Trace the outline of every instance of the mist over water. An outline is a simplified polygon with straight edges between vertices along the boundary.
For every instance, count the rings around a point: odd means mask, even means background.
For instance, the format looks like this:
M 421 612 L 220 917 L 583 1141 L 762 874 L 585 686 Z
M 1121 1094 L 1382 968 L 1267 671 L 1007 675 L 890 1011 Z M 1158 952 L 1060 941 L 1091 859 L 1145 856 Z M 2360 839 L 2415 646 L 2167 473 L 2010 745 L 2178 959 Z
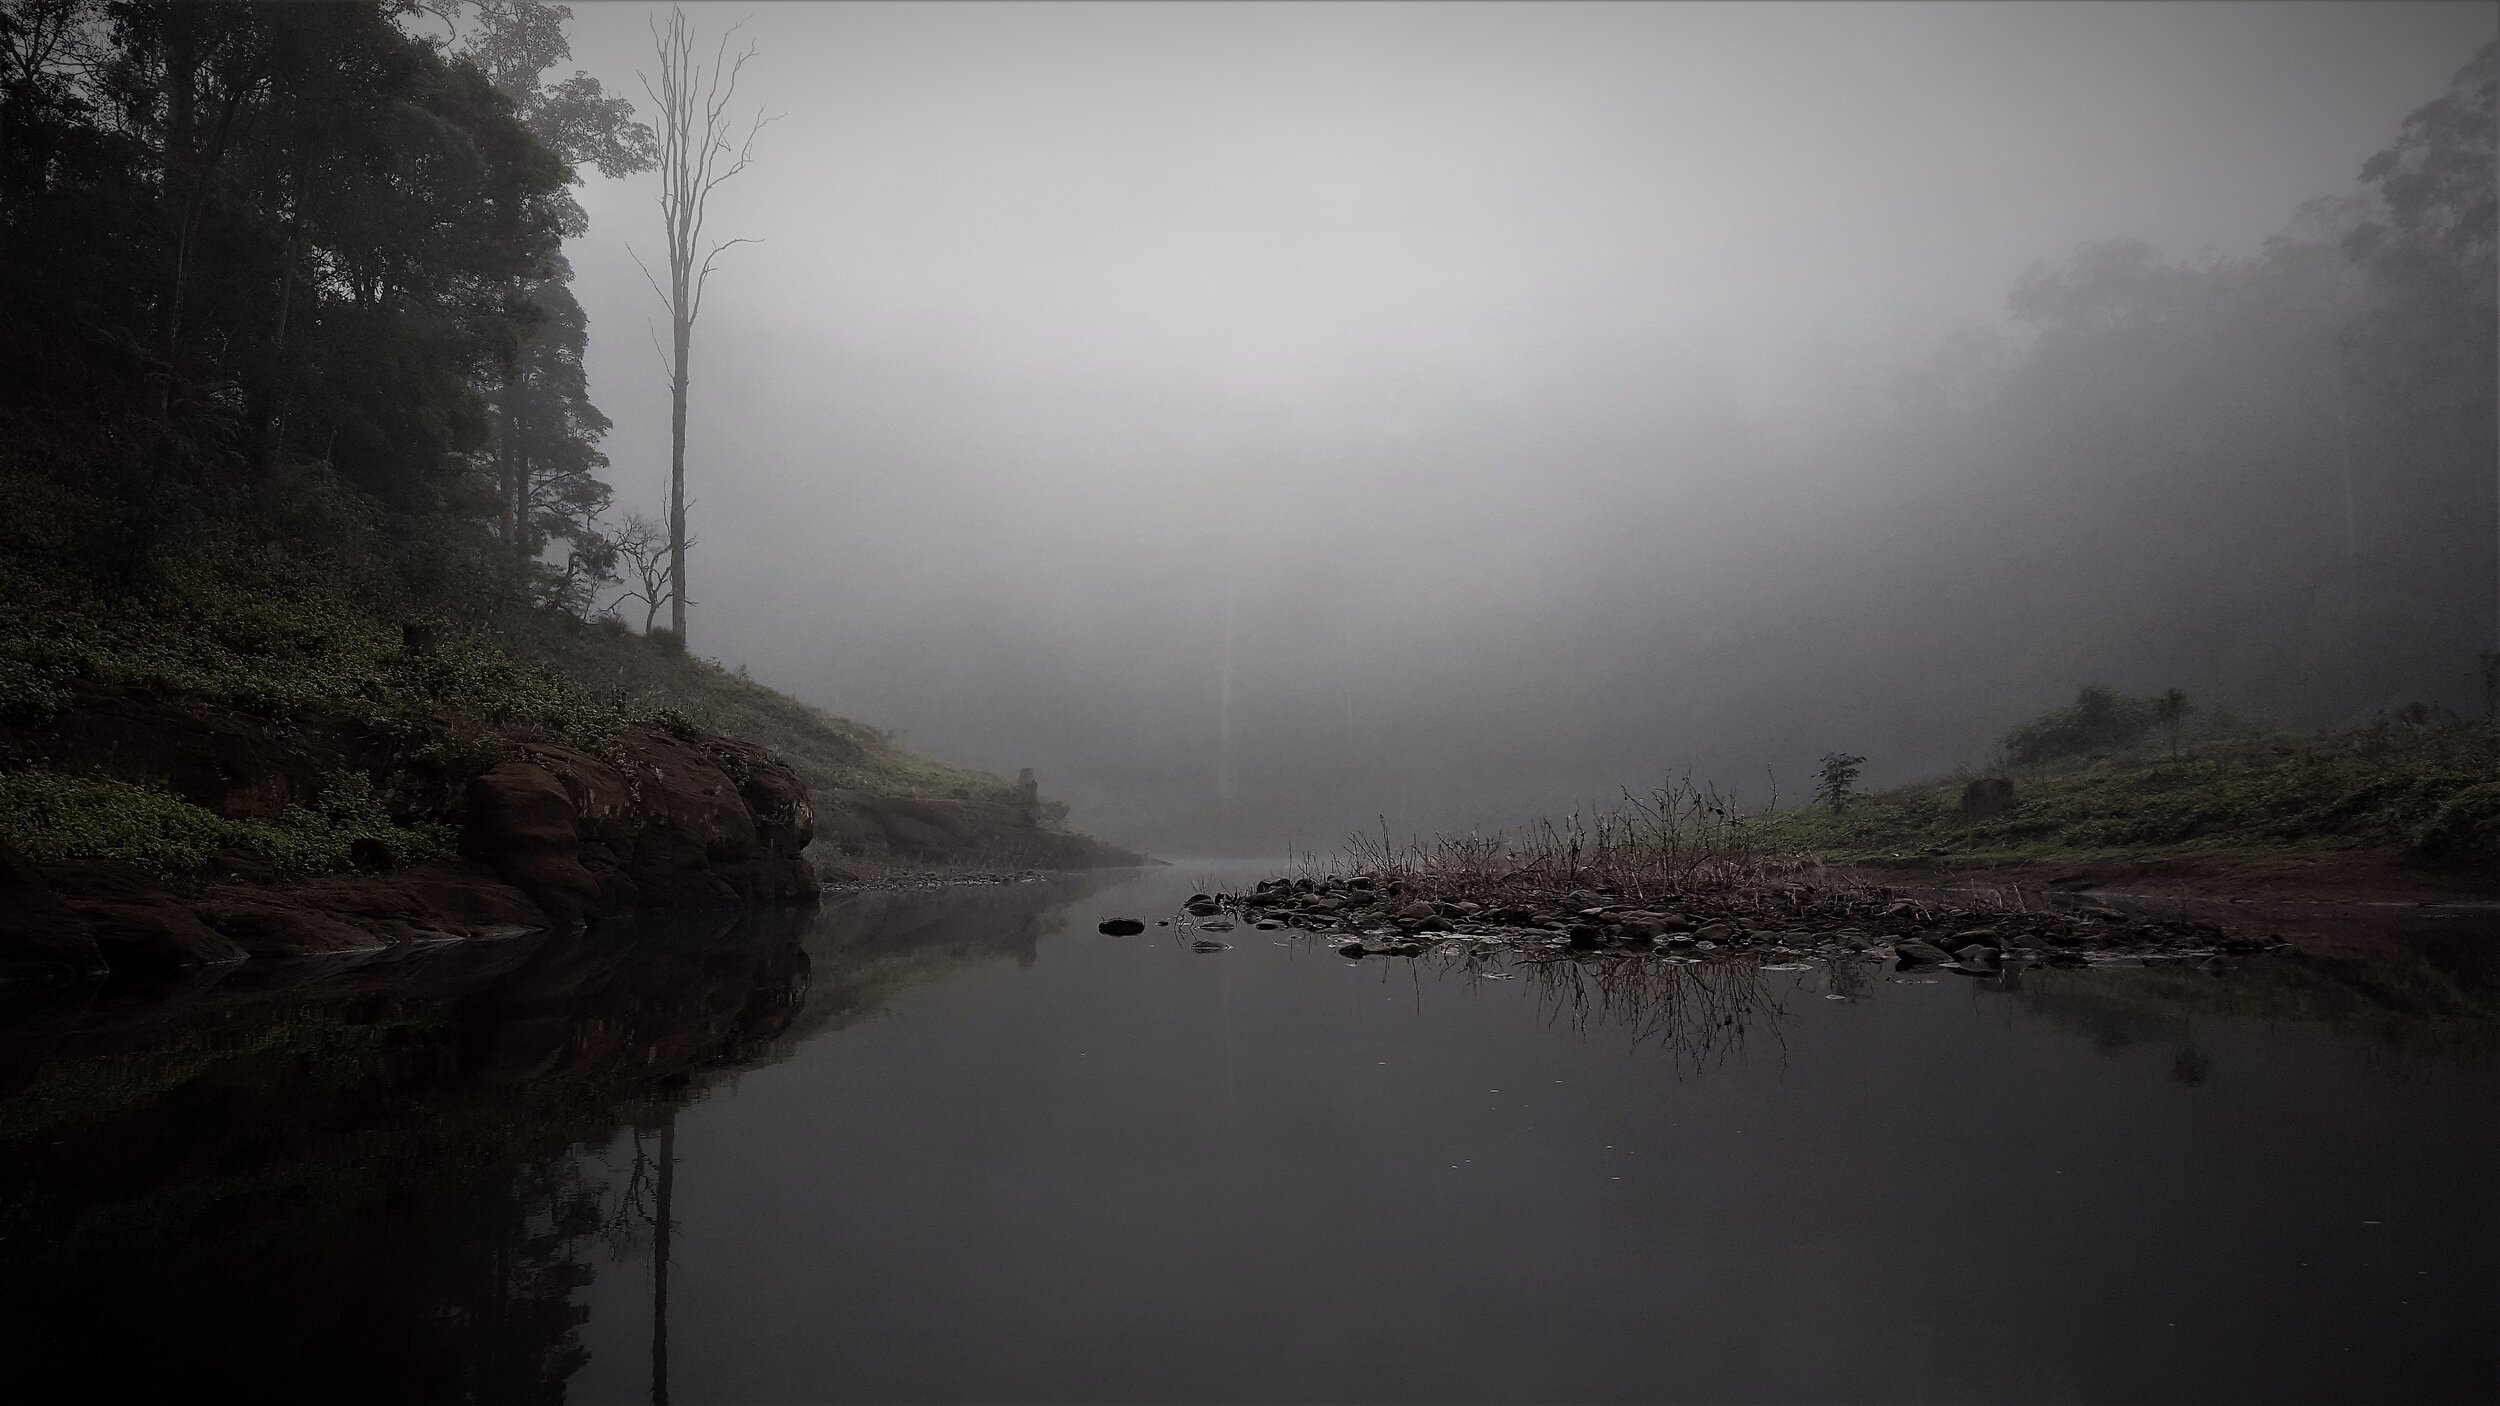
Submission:
M 2416 699 L 2469 705 L 2471 655 L 2494 639 L 2490 375 L 2440 361 L 2473 331 L 2355 337 L 2391 297 L 2343 247 L 2376 207 L 2362 168 L 2500 32 L 2488 5 L 771 6 L 747 23 L 762 48 L 740 88 L 776 111 L 750 172 L 718 192 L 714 228 L 761 241 L 725 255 L 696 334 L 690 463 L 694 648 L 938 755 L 1009 773 L 1030 765 L 1086 830 L 1171 853 L 1326 848 L 1352 828 L 1498 825 L 1682 772 L 1799 796 L 1821 752 L 1860 751 L 1877 785 L 1984 760 L 2005 728 L 2095 680 L 2135 692 L 2174 686 L 2259 720 L 2331 726 Z M 588 363 L 622 503 L 657 505 L 668 460 L 665 381 L 638 325 L 658 307 L 632 260 L 658 240 L 648 177 L 587 186 L 590 233 L 569 248 L 594 331 Z M 642 7 L 584 6 L 571 26 L 576 61 L 615 86 L 650 64 Z M 717 35 L 746 11 L 699 5 L 696 23 Z

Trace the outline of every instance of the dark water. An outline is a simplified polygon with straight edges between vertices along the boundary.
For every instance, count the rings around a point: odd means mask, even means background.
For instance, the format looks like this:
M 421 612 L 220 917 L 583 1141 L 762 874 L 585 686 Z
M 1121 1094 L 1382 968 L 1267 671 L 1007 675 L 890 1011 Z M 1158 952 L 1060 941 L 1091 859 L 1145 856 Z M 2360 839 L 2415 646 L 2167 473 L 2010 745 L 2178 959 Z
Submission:
M 2166 970 L 2035 973 L 1997 989 L 1952 976 L 1739 968 L 1520 969 L 1502 981 L 1404 959 L 1350 963 L 1311 943 L 1242 928 L 1220 954 L 1091 931 L 1103 915 L 1159 915 L 1220 870 L 1187 865 L 1141 877 L 853 898 L 811 915 L 435 951 L 353 968 L 237 968 L 168 993 L 109 993 L 0 1014 L 0 1340 L 14 1399 L 188 1398 L 223 1382 L 268 1399 L 653 1401 L 984 1400 L 1744 1401 L 2487 1401 L 2500 1391 L 2500 1067 L 2487 933 L 2423 951 L 2260 965 L 2230 979 Z

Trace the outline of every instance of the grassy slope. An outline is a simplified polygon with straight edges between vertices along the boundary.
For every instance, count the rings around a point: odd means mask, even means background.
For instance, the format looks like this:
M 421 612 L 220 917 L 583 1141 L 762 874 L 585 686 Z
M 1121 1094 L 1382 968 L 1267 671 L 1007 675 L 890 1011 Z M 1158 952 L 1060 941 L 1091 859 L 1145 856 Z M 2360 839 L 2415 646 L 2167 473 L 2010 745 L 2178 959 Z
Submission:
M 2255 869 L 2292 861 L 2410 866 L 2468 878 L 2500 872 L 2500 729 L 2482 724 L 2432 728 L 2381 727 L 2313 737 L 2275 738 L 2210 745 L 2176 757 L 2152 750 L 2014 773 L 2018 807 L 2012 814 L 1985 821 L 1965 821 L 1957 808 L 1965 778 L 1923 783 L 1858 798 L 1839 813 L 1820 803 L 1768 820 L 1767 838 L 1837 861 L 1991 865 L 2157 863 L 2212 870 Z
M 625 713 L 673 713 L 697 727 L 763 746 L 786 761 L 820 797 L 834 788 L 892 795 L 1011 800 L 1015 788 L 995 775 L 938 761 L 898 747 L 883 730 L 834 715 L 779 693 L 715 663 L 652 649 L 642 638 L 612 626 L 590 626 L 577 631 L 543 632 L 523 646 L 588 696 L 608 701 Z
M 356 559 L 213 535 L 163 554 L 149 579 L 106 594 L 71 570 L 82 505 L 43 485 L 8 476 L 0 484 L 0 726 L 36 727 L 84 686 L 126 686 L 203 699 L 274 719 L 303 707 L 338 707 L 377 718 L 448 719 L 478 746 L 496 746 L 494 734 L 541 738 L 606 753 L 628 724 L 679 720 L 768 748 L 789 763 L 820 797 L 837 787 L 894 795 L 1010 799 L 1009 782 L 904 751 L 879 730 L 827 714 L 705 661 L 666 653 L 619 628 L 540 621 L 502 632 L 437 622 L 434 654 L 413 658 L 403 650 L 402 623 L 426 613 L 403 604 Z M 388 824 L 344 776 L 336 800 L 270 828 L 225 821 L 174 797 L 35 773 L 19 773 L 0 787 L 0 842 L 43 858 L 123 858 L 170 870 L 218 846 L 264 851 L 284 869 L 341 868 L 349 841 Z M 439 849 L 438 835 L 389 833 L 387 838 Z

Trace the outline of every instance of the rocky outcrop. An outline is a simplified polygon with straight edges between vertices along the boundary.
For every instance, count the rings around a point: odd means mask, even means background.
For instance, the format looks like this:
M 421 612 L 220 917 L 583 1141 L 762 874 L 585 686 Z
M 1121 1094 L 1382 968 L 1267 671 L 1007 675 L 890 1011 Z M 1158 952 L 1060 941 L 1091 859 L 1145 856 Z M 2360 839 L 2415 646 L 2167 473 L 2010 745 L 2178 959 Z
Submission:
M 797 777 L 762 750 L 716 737 L 636 729 L 626 735 L 625 757 L 618 764 L 568 747 L 532 746 L 469 780 L 464 792 L 463 850 L 566 924 L 637 908 L 667 909 L 806 898 L 815 892 L 815 874 L 801 853 L 814 838 L 813 814 Z
M 766 751 L 688 729 L 629 728 L 599 754 L 545 740 L 459 733 L 449 724 L 327 712 L 267 720 L 224 707 L 121 690 L 96 690 L 38 729 L 0 729 L 0 769 L 30 765 L 164 790 L 231 820 L 268 820 L 316 801 L 344 772 L 362 773 L 397 817 L 456 825 L 461 858 L 394 869 L 377 853 L 357 872 L 290 878 L 242 856 L 221 856 L 215 874 L 160 876 L 124 864 L 31 861 L 0 851 L 0 979 L 66 980 L 102 971 L 218 964 L 255 956 L 302 956 L 573 928 L 624 914 L 814 899 L 817 877 L 803 855 L 816 831 L 804 784 Z

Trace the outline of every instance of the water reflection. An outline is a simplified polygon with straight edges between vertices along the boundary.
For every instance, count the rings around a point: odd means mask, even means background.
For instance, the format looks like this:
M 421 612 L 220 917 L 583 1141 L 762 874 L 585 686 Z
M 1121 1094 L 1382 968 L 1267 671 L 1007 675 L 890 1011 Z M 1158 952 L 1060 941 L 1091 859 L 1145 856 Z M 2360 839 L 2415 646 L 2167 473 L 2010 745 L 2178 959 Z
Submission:
M 2336 951 L 2241 966 L 1895 977 L 1878 964 L 1435 958 L 1347 963 L 1315 942 L 1243 932 L 1238 950 L 1199 956 L 1168 937 L 1098 938 L 1084 883 L 851 895 L 824 908 L 314 964 L 244 964 L 153 990 L 102 988 L 0 1015 L 0 1336 L 20 1399 L 190 1396 L 204 1380 L 252 1381 L 263 1394 L 385 1401 L 1064 1395 L 1587 1397 L 1830 1394 L 1852 1380 L 1897 1386 L 1850 1395 L 2096 1395 L 2081 1376 L 2035 1392 L 1947 1352 L 1909 1362 L 1905 1338 L 1758 1363 L 1732 1313 L 1756 1270 L 1716 1284 L 1698 1266 L 1818 1261 L 1830 1236 L 1906 1278 L 1888 1290 L 1852 1283 L 1850 1303 L 1953 1302 L 1963 1280 L 2054 1300 L 2083 1269 L 2017 1270 L 2005 1239 L 1979 1224 L 1790 1223 L 1797 1209 L 1909 1204 L 1944 1173 L 2038 1197 L 2024 1179 L 2087 1178 L 2086 1156 L 2134 1146 L 2123 1127 L 2061 1151 L 2076 1120 L 2133 1115 L 2076 1050 L 2140 1092 L 2309 1103 L 2235 1179 L 2302 1166 L 2310 1204 L 2349 1179 L 2400 1205 L 2493 1170 L 2489 1132 L 2429 1127 L 2383 1078 L 2428 1069 L 2424 1106 L 2492 1093 L 2499 1017 L 2488 958 L 2466 947 Z M 1676 1333 L 1623 1335 L 1516 1305 L 1505 1367 L 1424 1306 L 1630 1253 L 1603 1304 L 1694 1290 Z M 2445 1353 L 2441 1384 L 2479 1382 L 2493 1364 L 2452 1330 L 2493 1304 L 2491 1284 L 2453 1284 L 2445 1317 L 2391 1295 L 2335 1308 L 2410 1354 Z M 1317 1274 L 1414 1345 L 1356 1358 L 1300 1284 Z M 2263 1247 L 2299 1238 L 2255 1210 L 2201 1201 L 2176 1233 Z M 821 1300 L 838 1323 L 727 1353 L 722 1315 L 775 1323 Z M 2143 1156 L 2176 1143 L 2229 1166 L 2230 1138 L 2151 1106 Z M 2120 1208 L 2147 1228 L 2186 1213 L 2180 1175 Z M 2123 1178 L 2056 1188 L 2068 1219 L 2142 1190 Z M 2448 1230 L 2451 1257 L 2496 1243 L 2491 1216 L 2472 1210 Z M 1177 880 L 1158 879 L 1118 900 L 1147 914 Z M 2183 1382 L 2219 1354 L 2171 1343 Z M 986 1350 L 949 1357 L 912 1333 L 966 1340 Z M 782 1265 L 767 1248 L 782 1237 L 819 1246 Z M 2046 1222 L 2020 1252 L 2056 1261 Z M 1160 1345 L 1141 1357 L 1107 1348 L 1144 1334 Z M 1170 1201 L 1152 1234 L 1124 1227 Z M 762 1199 L 795 1179 L 811 1201 Z M 2260 1312 L 2270 1288 L 2231 1282 Z
M 576 1295 L 604 1263 L 632 1259 L 652 1268 L 651 1399 L 665 1401 L 676 1114 L 736 1072 L 774 1061 L 800 1040 L 863 1018 L 890 992 L 958 965 L 994 959 L 1026 961 L 1072 895 L 1069 884 L 1030 884 L 967 892 L 853 896 L 817 913 L 783 910 L 319 963 L 253 963 L 204 971 L 155 989 L 94 988 L 0 1014 L 0 1333 L 19 1398 L 189 1395 L 206 1376 L 255 1383 L 270 1395 L 369 1400 L 555 1400 L 584 1360 Z M 622 1126 L 627 1153 L 621 1172 L 577 1153 Z

